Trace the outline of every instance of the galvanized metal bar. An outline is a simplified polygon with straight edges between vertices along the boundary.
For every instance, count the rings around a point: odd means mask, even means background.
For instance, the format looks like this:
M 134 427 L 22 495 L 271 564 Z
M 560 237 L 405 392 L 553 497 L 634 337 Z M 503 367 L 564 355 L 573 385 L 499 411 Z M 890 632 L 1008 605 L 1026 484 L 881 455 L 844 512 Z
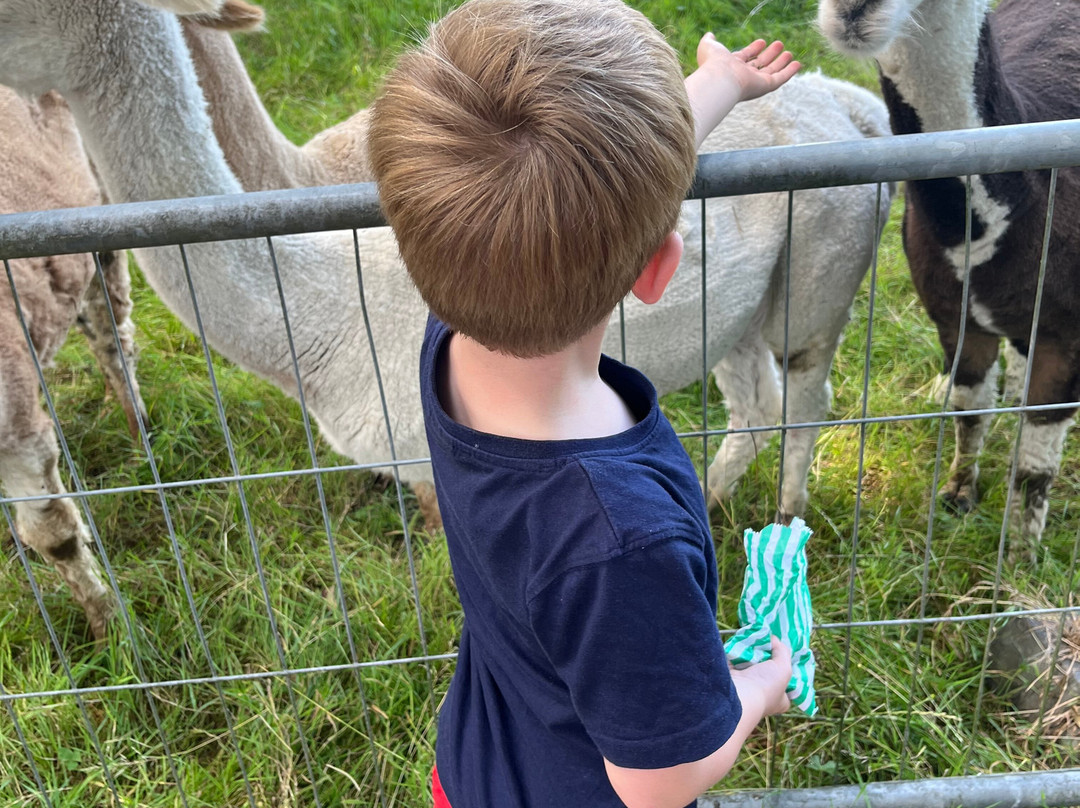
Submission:
M 148 452 L 148 462 L 156 483 L 159 487 L 159 497 L 165 517 L 170 544 L 198 639 L 212 677 L 218 677 L 217 668 L 199 614 L 179 543 L 161 483 L 160 474 L 152 452 Z M 210 349 L 205 337 L 205 333 L 188 257 L 184 245 L 180 243 L 179 249 L 186 282 L 191 300 L 198 333 L 207 367 L 216 405 L 219 409 L 219 417 L 224 425 L 226 422 L 214 372 Z M 214 681 L 214 687 L 244 786 L 249 807 L 256 808 L 256 799 L 236 731 L 236 723 L 228 704 L 221 681 Z
M 359 664 L 360 658 L 349 614 L 349 608 L 327 502 L 320 465 L 315 446 L 315 440 L 307 407 L 302 376 L 299 366 L 288 316 L 285 297 L 281 287 L 280 276 L 275 258 L 274 264 L 281 304 L 287 332 L 290 353 L 308 454 L 311 469 L 314 473 L 314 480 L 327 542 L 332 571 L 350 659 L 354 666 Z M 370 707 L 359 668 L 353 667 L 352 672 L 360 703 L 369 747 L 372 757 L 380 808 L 386 808 L 387 803 L 381 768 L 379 751 L 375 743 L 372 727 Z M 272 239 L 267 240 L 273 257 Z M 215 387 L 215 397 L 219 393 Z
M 1019 508 L 1022 515 L 1026 505 L 1022 497 L 1020 502 L 1015 502 L 1016 480 L 1019 470 L 1022 442 L 1026 418 L 1021 416 L 1018 421 L 1007 485 L 1006 496 L 998 545 L 990 609 L 991 614 L 997 613 L 1000 601 L 1007 542 L 1031 538 L 1022 536 L 1017 532 L 1010 537 L 1011 512 L 1013 508 Z M 1037 334 L 1044 291 L 1046 270 L 1053 227 L 1058 169 L 1052 169 L 1050 173 L 1049 192 L 1032 321 L 1029 334 L 1028 357 L 1025 367 L 1025 377 L 1021 397 L 1021 404 L 1027 403 L 1035 355 Z M 970 771 L 971 760 L 974 755 L 977 735 L 973 728 L 978 728 L 982 715 L 995 626 L 993 622 L 988 624 L 987 636 L 983 648 L 978 689 L 972 721 L 973 732 L 964 757 L 964 772 Z M 1038 718 L 1041 727 L 1043 716 L 1041 712 Z
M 289 665 L 271 595 L 257 535 L 252 519 L 244 482 L 237 483 L 238 497 L 269 624 L 280 666 L 284 670 L 289 671 Z M 310 782 L 315 808 L 322 808 L 310 746 L 304 726 L 297 698 L 295 677 L 290 672 L 285 678 L 286 690 L 296 726 L 306 771 Z M 302 387 L 288 308 L 272 238 L 267 236 L 266 243 L 272 267 L 291 359 L 299 391 Z M 215 387 L 216 403 L 221 420 L 231 467 L 235 475 L 240 473 L 239 463 L 225 415 L 219 390 Z
M 949 399 L 954 388 L 966 333 L 970 300 L 972 222 L 971 175 L 965 178 L 965 227 L 964 260 L 958 335 L 955 351 L 941 405 L 943 411 L 948 408 Z M 927 521 L 927 529 L 923 555 L 919 609 L 920 618 L 926 617 L 929 600 L 929 580 L 935 517 L 943 458 L 945 419 L 938 421 L 938 431 Z M 917 634 L 905 716 L 899 773 L 902 778 L 906 769 L 911 731 L 911 724 L 916 702 L 915 695 L 921 681 L 920 676 L 921 655 L 925 637 L 925 626 L 920 624 Z
M 698 799 L 696 808 L 989 808 L 1068 808 L 1080 805 L 1080 769 L 1059 770 L 997 775 L 937 778 L 816 788 L 710 793 Z
M 779 428 L 779 446 L 775 519 L 778 523 L 783 517 L 783 494 L 788 425 L 790 347 L 791 275 L 794 198 L 794 191 L 788 190 L 787 195 L 785 248 L 784 267 L 784 313 L 783 346 L 781 361 L 781 407 Z M 767 787 L 774 787 L 778 776 L 782 729 L 785 719 L 783 715 L 776 715 L 767 722 L 769 739 L 766 772 Z
M 383 224 L 374 183 L 297 189 L 127 203 L 16 214 L 0 217 L 0 257 L 10 258 L 171 245 L 376 226 Z
M 687 198 L 694 199 L 845 185 L 958 176 L 1080 165 L 1080 120 L 1040 123 L 734 151 L 700 156 L 698 174 Z M 384 225 L 374 183 L 359 184 L 120 204 L 0 216 L 0 259 L 169 245 Z
M 691 191 L 691 198 L 736 195 L 857 184 L 941 178 L 1080 165 L 1080 120 L 1076 120 L 871 138 L 853 141 L 786 146 L 708 154 L 699 158 L 699 172 Z
M 708 380 L 710 368 L 708 361 L 707 279 L 708 253 L 708 231 L 706 219 L 707 207 L 707 200 L 703 198 L 700 202 L 701 230 L 701 264 L 700 268 L 701 294 L 701 359 L 702 363 L 701 396 L 702 449 L 703 453 L 701 481 L 706 498 L 707 509 L 710 503 L 708 472 L 710 461 L 709 452 L 708 405 Z
M 354 253 L 359 297 L 366 335 L 372 359 L 374 375 L 378 392 L 392 460 L 397 461 L 397 455 L 390 413 L 367 302 L 363 276 L 363 264 L 360 253 L 358 230 L 353 230 Z M 397 465 L 392 465 L 392 470 L 397 496 L 398 512 L 402 527 L 402 536 L 405 547 L 422 654 L 425 660 L 429 654 L 411 532 L 404 502 L 404 485 Z M 430 706 L 433 717 L 438 711 L 438 703 L 435 696 L 434 677 L 430 663 L 425 661 Z
M 776 492 L 777 499 L 776 520 L 782 519 L 783 501 L 784 471 L 788 429 L 788 418 L 790 365 L 790 350 L 791 272 L 793 228 L 794 191 L 787 191 L 787 212 L 784 269 L 784 317 L 782 367 L 781 411 L 779 429 L 779 457 Z
M 853 622 L 858 568 L 859 536 L 862 515 L 864 474 L 868 426 L 865 422 L 859 425 L 859 443 L 856 484 L 856 493 L 851 542 L 851 557 L 848 570 L 848 590 L 846 614 L 848 624 Z M 877 285 L 877 276 L 879 252 L 879 241 L 875 241 L 873 249 L 869 275 L 869 293 L 860 412 L 863 419 L 869 415 L 870 368 L 872 361 L 873 331 Z M 837 738 L 833 756 L 838 759 L 844 736 L 844 730 L 850 706 L 850 674 L 853 631 L 849 626 L 844 635 L 844 651 L 841 672 L 841 702 L 840 715 L 837 722 Z M 878 183 L 875 204 L 875 232 L 882 233 L 881 211 L 882 184 Z

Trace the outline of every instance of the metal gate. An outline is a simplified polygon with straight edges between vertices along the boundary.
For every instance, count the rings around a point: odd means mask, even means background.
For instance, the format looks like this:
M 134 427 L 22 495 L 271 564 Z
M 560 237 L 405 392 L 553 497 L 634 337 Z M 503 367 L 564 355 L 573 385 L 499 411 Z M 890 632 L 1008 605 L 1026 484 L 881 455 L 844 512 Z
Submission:
M 459 616 L 443 541 L 428 530 L 404 479 L 427 461 L 421 453 L 400 453 L 394 436 L 404 427 L 388 396 L 395 346 L 371 327 L 370 311 L 386 303 L 372 296 L 361 231 L 381 225 L 374 187 L 361 185 L 0 216 L 0 254 L 11 280 L 11 260 L 35 255 L 166 247 L 190 289 L 192 333 L 169 325 L 166 364 L 199 368 L 203 378 L 157 390 L 151 372 L 140 375 L 152 422 L 135 443 L 98 444 L 86 438 L 108 419 L 80 393 L 65 401 L 66 353 L 57 372 L 36 368 L 61 444 L 67 487 L 86 521 L 120 610 L 105 646 L 93 644 L 80 611 L 51 569 L 15 542 L 0 573 L 5 619 L 0 620 L 0 794 L 9 805 L 424 805 L 435 713 L 451 674 Z M 1080 524 L 1074 513 L 1077 453 L 1068 454 L 1052 496 L 1048 559 L 1033 573 L 1004 565 L 1005 517 L 1001 490 L 969 518 L 944 516 L 934 500 L 953 410 L 911 390 L 909 411 L 877 412 L 874 382 L 892 358 L 872 352 L 885 326 L 925 343 L 931 333 L 915 302 L 896 311 L 875 312 L 879 279 L 875 261 L 845 339 L 848 356 L 864 358 L 834 371 L 840 402 L 822 428 L 807 520 L 816 531 L 811 556 L 820 715 L 774 719 L 746 749 L 723 793 L 702 798 L 700 805 L 1061 806 L 1080 804 L 1075 733 L 1055 729 L 1077 704 L 1049 698 L 1055 676 L 1037 678 L 1040 710 L 1022 719 L 988 684 L 996 663 L 991 642 L 1009 617 L 1050 620 L 1053 657 L 1065 656 L 1068 621 L 1075 619 Z M 274 379 L 301 407 L 223 361 L 205 343 L 194 264 L 202 242 L 262 238 L 266 265 L 250 269 L 273 276 L 285 328 L 308 313 L 281 275 L 276 256 L 288 234 L 352 230 L 349 268 L 360 314 L 354 329 L 377 390 L 371 407 L 386 447 L 384 455 L 351 463 L 325 444 L 303 406 L 310 385 L 297 358 L 312 348 L 289 340 L 292 377 Z M 706 155 L 701 161 L 693 199 L 788 191 L 789 210 L 809 188 L 1080 165 L 1080 121 Z M 771 518 L 777 502 L 777 452 L 768 449 L 717 523 L 722 628 L 730 630 L 742 575 L 732 534 Z M 722 405 L 711 388 L 703 344 L 698 387 L 664 403 L 694 459 L 704 463 L 727 430 Z M 918 430 L 912 462 L 875 467 L 877 448 L 904 430 Z M 1019 406 L 1000 407 L 998 449 L 1011 446 Z M 982 549 L 958 551 L 957 529 L 984 534 Z M 6 497 L 0 505 L 13 531 L 12 504 L 51 497 Z M 996 461 L 1000 490 L 1013 457 L 1007 449 Z M 299 447 L 290 457 L 266 456 L 267 444 Z M 245 323 L 245 303 L 237 300 L 235 322 Z M 832 468 L 853 455 L 853 471 Z M 158 340 L 143 323 L 141 342 Z M 754 426 L 762 441 L 777 430 Z M 154 349 L 143 346 L 144 371 Z

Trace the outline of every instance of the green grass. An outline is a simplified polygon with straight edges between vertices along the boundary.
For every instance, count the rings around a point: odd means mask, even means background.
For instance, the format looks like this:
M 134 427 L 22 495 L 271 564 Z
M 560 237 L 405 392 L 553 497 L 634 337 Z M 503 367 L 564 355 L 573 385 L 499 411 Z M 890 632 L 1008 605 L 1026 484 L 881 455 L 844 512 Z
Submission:
M 0 568 L 0 679 L 7 692 L 24 693 L 69 688 L 63 657 L 79 687 L 208 676 L 210 670 L 170 544 L 170 520 L 214 666 L 218 673 L 251 675 L 279 669 L 278 640 L 291 668 L 343 665 L 351 661 L 315 479 L 304 476 L 248 481 L 243 487 L 279 633 L 271 633 L 237 484 L 200 484 L 171 489 L 164 500 L 148 491 L 94 497 L 88 502 L 135 625 L 133 639 L 118 621 L 107 649 L 95 649 L 80 611 L 52 570 L 34 558 L 32 565 L 63 654 L 54 649 L 10 539 Z M 275 678 L 208 684 L 172 685 L 150 691 L 190 806 L 242 806 L 249 802 L 226 724 L 231 720 L 257 806 L 312 806 L 316 789 L 323 805 L 377 805 L 377 778 L 388 806 L 426 806 L 436 704 L 450 679 L 451 662 L 299 674 L 289 683 Z M 1071 761 L 1069 746 L 1040 741 L 990 693 L 975 716 L 988 623 L 977 621 L 927 627 L 880 625 L 816 633 L 820 717 L 777 719 L 751 743 L 725 787 L 810 786 L 1062 766 Z M 879 621 L 930 615 L 987 613 L 1016 418 L 996 418 L 982 462 L 984 503 L 966 518 L 935 511 L 930 557 L 925 544 L 939 424 L 933 420 L 890 423 L 867 428 L 857 559 L 851 576 L 860 429 L 841 425 L 822 432 L 811 480 L 810 583 L 818 622 Z M 400 49 L 452 3 L 433 0 L 271 0 L 266 32 L 242 38 L 242 50 L 267 107 L 285 133 L 300 142 L 371 101 L 382 72 Z M 396 491 L 368 474 L 328 470 L 321 478 L 357 656 L 362 662 L 409 657 L 423 653 Z M 165 311 L 140 278 L 135 285 L 141 380 L 154 428 L 154 458 L 165 481 L 199 480 L 232 473 L 198 341 Z M 934 332 L 916 300 L 900 248 L 898 202 L 883 239 L 875 304 L 868 407 L 871 415 L 934 412 L 926 391 L 941 362 Z M 735 47 L 759 36 L 780 36 L 809 67 L 874 87 L 874 69 L 829 55 L 809 21 L 813 4 L 786 0 L 764 3 L 655 0 L 639 3 L 689 62 L 704 29 Z M 48 376 L 85 487 L 96 489 L 153 483 L 145 455 L 130 439 L 81 339 L 71 339 Z M 111 804 L 111 793 L 80 708 L 70 695 L 14 701 L 11 706 L 55 808 Z M 182 805 L 143 691 L 85 694 L 86 713 L 124 806 Z M 298 406 L 264 383 L 216 358 L 215 367 L 240 468 L 247 474 L 311 466 Z M 715 527 L 721 578 L 720 625 L 731 628 L 744 568 L 738 535 L 773 519 L 778 459 L 775 441 L 752 467 Z M 1050 605 L 1067 605 L 1078 585 L 1071 567 L 1079 532 L 1073 503 L 1080 488 L 1077 449 L 1072 448 L 1055 485 L 1039 574 L 1005 572 L 1008 591 L 1039 593 Z M 405 499 L 428 653 L 453 652 L 461 621 L 444 540 L 424 533 L 412 497 Z M 861 410 L 869 289 L 865 284 L 833 370 L 834 418 L 858 417 Z M 0 803 L 16 807 L 44 804 L 8 712 L 0 707 Z M 701 428 L 700 385 L 664 398 L 664 407 L 680 429 Z M 724 426 L 724 406 L 710 384 L 707 424 Z M 293 712 L 299 713 L 316 774 L 312 786 Z M 328 467 L 345 462 L 316 437 L 318 462 Z M 685 442 L 696 462 L 703 461 L 702 441 Z

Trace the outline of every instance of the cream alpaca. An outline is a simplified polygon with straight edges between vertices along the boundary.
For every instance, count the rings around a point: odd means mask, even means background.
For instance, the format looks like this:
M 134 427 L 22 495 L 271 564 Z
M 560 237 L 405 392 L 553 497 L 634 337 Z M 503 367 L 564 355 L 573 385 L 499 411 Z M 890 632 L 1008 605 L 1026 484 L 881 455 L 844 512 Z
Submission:
M 176 18 L 131 0 L 0 0 L 0 81 L 33 93 L 55 86 L 67 99 L 110 199 L 122 201 L 240 192 L 241 186 L 222 154 Z M 351 233 L 282 237 L 274 239 L 306 404 L 335 449 L 361 463 L 386 464 L 392 459 L 359 301 Z M 779 398 L 775 358 L 768 347 L 781 344 L 786 198 L 781 194 L 709 202 L 705 224 L 710 253 L 706 299 L 711 313 L 707 360 L 714 366 L 724 355 L 746 356 L 740 386 L 727 393 L 736 426 L 758 418 L 773 424 Z M 829 363 L 877 238 L 874 188 L 807 191 L 796 197 L 792 295 L 812 317 L 792 327 L 793 368 L 790 420 L 811 420 L 827 408 Z M 295 396 L 298 392 L 272 265 L 263 239 L 192 245 L 187 249 L 203 325 L 209 343 L 230 359 Z M 390 230 L 381 228 L 358 232 L 365 288 L 398 457 L 423 457 L 426 447 L 417 388 L 419 347 L 425 312 L 402 265 Z M 711 149 L 860 137 L 885 130 L 881 105 L 868 92 L 810 75 L 757 102 L 742 105 L 705 146 Z M 698 273 L 682 272 L 661 309 L 627 305 L 628 360 L 644 368 L 663 391 L 682 386 L 701 375 L 700 335 L 685 326 L 699 318 L 701 291 Z M 162 248 L 138 251 L 139 264 L 163 301 L 190 327 L 196 323 L 178 250 Z M 805 481 L 813 440 L 797 441 L 790 440 L 781 510 L 797 514 L 805 505 Z M 691 269 L 701 240 L 699 205 L 690 205 L 682 225 Z M 429 482 L 430 469 L 423 465 L 405 465 L 400 470 L 406 482 Z
M 773 425 L 780 420 L 782 393 L 776 356 L 782 356 L 784 308 L 783 270 L 786 253 L 786 196 L 777 194 L 707 202 L 709 361 L 728 406 L 733 427 Z M 796 196 L 792 256 L 792 320 L 790 328 L 789 423 L 815 421 L 825 417 L 830 397 L 827 379 L 838 339 L 875 244 L 875 189 L 863 187 L 805 191 Z M 371 180 L 365 145 L 367 110 L 362 110 L 298 148 L 273 127 L 229 35 L 186 24 L 184 30 L 224 155 L 246 190 Z M 850 139 L 888 134 L 888 122 L 882 102 L 851 84 L 807 74 L 762 99 L 739 105 L 705 143 L 701 151 L 717 151 L 792 143 Z M 701 334 L 686 325 L 700 319 L 700 203 L 687 204 L 681 227 L 687 246 L 686 264 L 659 305 L 644 306 L 631 299 L 626 302 L 627 359 L 650 377 L 661 393 L 683 387 L 701 376 Z M 754 434 L 738 433 L 725 438 L 708 471 L 709 492 L 718 499 L 729 494 L 764 441 Z M 790 433 L 780 510 L 784 518 L 803 513 L 807 501 L 806 480 L 817 430 L 807 429 Z M 388 349 L 416 351 L 422 337 L 424 310 L 418 307 Z M 419 401 L 399 397 L 396 412 L 408 421 L 420 422 Z M 396 255 L 391 263 L 379 262 L 377 254 L 366 262 L 366 276 L 400 271 Z M 611 328 L 605 349 L 619 356 L 618 327 Z M 887 213 L 891 189 L 884 189 L 881 202 L 882 223 Z M 229 0 L 227 8 L 246 5 Z

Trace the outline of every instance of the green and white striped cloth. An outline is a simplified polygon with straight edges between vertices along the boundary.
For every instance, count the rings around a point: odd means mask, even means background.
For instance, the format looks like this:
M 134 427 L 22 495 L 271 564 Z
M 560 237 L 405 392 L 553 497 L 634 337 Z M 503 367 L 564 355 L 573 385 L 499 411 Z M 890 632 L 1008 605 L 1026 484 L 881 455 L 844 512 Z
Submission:
M 812 532 L 801 519 L 795 518 L 790 526 L 771 524 L 758 533 L 747 528 L 744 535 L 744 545 L 748 562 L 738 612 L 741 627 L 724 645 L 731 664 L 757 663 L 770 658 L 771 635 L 775 635 L 791 646 L 793 675 L 787 689 L 793 705 L 812 717 L 817 711 L 814 688 L 815 659 L 809 645 L 812 622 L 811 603 L 808 585 L 805 545 Z

